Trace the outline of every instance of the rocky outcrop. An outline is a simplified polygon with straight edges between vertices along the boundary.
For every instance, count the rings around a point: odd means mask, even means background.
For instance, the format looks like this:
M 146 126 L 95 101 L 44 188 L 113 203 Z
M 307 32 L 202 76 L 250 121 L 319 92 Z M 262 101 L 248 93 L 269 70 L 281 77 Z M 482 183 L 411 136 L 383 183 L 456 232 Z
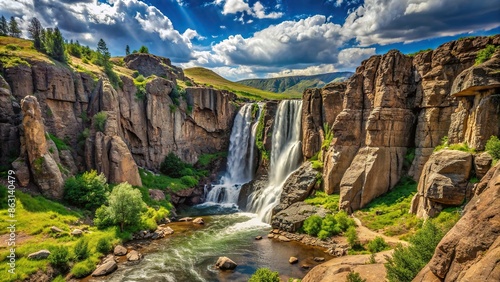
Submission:
M 20 107 L 11 93 L 10 87 L 1 75 L 0 77 L 0 166 L 7 166 L 14 159 L 19 156 L 20 145 L 18 125 L 20 121 Z
M 282 210 L 272 217 L 272 221 L 271 223 L 272 227 L 289 232 L 295 232 L 301 228 L 304 222 L 308 217 L 312 215 L 317 214 L 323 217 L 329 212 L 326 209 L 306 204 L 303 202 L 298 202 L 291 205 L 287 208 Z
M 492 164 L 493 160 L 489 153 L 487 152 L 482 152 L 484 153 L 476 154 L 474 157 L 474 169 L 477 179 L 482 179 L 486 174 L 490 168 Z
M 470 153 L 453 150 L 443 150 L 433 153 L 425 165 L 418 185 L 417 194 L 412 198 L 411 212 L 422 218 L 434 217 L 441 211 L 444 206 L 457 206 L 462 204 L 466 198 L 467 190 L 472 188 L 468 181 L 469 179 L 472 167 L 472 156 Z
M 170 59 L 157 56 L 152 54 L 142 53 L 134 53 L 127 56 L 123 59 L 126 65 L 129 69 L 136 70 L 145 77 L 153 75 L 160 77 L 164 77 L 169 80 L 174 81 L 177 79 L 184 80 L 184 75 L 183 70 L 179 68 L 172 65 Z
M 63 187 L 64 183 L 62 175 L 57 163 L 49 152 L 46 137 L 45 129 L 41 115 L 40 106 L 35 96 L 26 96 L 21 102 L 21 106 L 23 114 L 24 141 L 27 159 L 33 179 L 43 194 L 48 197 L 56 199 L 61 199 L 63 195 Z
M 465 208 L 463 216 L 445 236 L 438 245 L 432 259 L 413 281 L 430 281 L 431 277 L 435 281 L 500 281 L 500 263 L 498 259 L 500 255 L 500 204 L 500 164 L 496 164 L 488 173 L 479 184 L 485 186 L 484 190 L 470 201 Z M 468 236 L 463 236 L 465 231 Z

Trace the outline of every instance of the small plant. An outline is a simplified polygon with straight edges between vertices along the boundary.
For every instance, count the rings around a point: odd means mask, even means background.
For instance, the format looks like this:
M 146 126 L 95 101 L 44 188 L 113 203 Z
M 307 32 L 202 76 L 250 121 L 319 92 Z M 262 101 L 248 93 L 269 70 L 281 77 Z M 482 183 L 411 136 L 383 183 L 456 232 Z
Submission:
M 68 248 L 64 246 L 56 246 L 52 249 L 51 253 L 48 258 L 52 266 L 62 271 L 66 271 L 68 269 L 69 253 Z
M 267 268 L 259 268 L 250 278 L 247 282 L 280 282 L 279 274 L 278 272 L 274 272 Z
M 323 124 L 324 134 L 324 139 L 322 143 L 321 149 L 324 150 L 328 150 L 329 147 L 333 139 L 333 127 L 330 127 L 327 122 Z
M 87 240 L 83 239 L 78 240 L 74 247 L 74 252 L 75 258 L 77 261 L 81 261 L 89 257 L 90 252 L 88 248 L 88 244 Z
M 142 85 L 138 85 L 136 86 L 137 90 L 135 95 L 136 99 L 137 100 L 144 100 L 146 97 L 147 93 L 145 87 Z
M 181 179 L 182 183 L 190 187 L 194 187 L 198 185 L 198 180 L 192 176 L 188 175 L 184 175 L 186 176 L 182 176 Z
M 359 273 L 358 272 L 350 271 L 346 278 L 346 282 L 366 282 L 366 279 L 362 279 Z
M 388 248 L 389 247 L 388 245 L 382 237 L 378 236 L 375 238 L 367 244 L 367 247 L 368 249 L 372 254 L 375 253 L 382 251 Z
M 345 235 L 346 235 L 348 242 L 351 248 L 354 248 L 360 245 L 359 238 L 355 227 L 354 226 L 350 226 L 347 230 Z
M 103 173 L 99 174 L 94 170 L 93 170 L 77 176 L 68 178 L 65 183 L 64 188 L 64 199 L 69 203 L 90 210 L 94 210 L 106 202 L 107 196 L 109 192 L 109 187 L 106 178 Z
M 107 119 L 107 113 L 102 111 L 94 115 L 94 122 L 95 128 L 97 131 L 104 132 L 105 127 Z
M 143 75 L 141 74 L 140 74 L 133 80 L 136 82 L 141 83 L 145 81 L 145 79 Z
M 106 254 L 110 252 L 112 248 L 109 238 L 105 237 L 103 237 L 99 239 L 96 246 L 96 251 L 102 253 L 102 254 Z
M 370 264 L 374 264 L 378 261 L 376 261 L 376 257 L 375 253 L 372 253 L 369 258 L 368 262 L 366 263 Z
M 492 45 L 487 45 L 486 47 L 478 52 L 476 56 L 475 64 L 477 65 L 482 63 L 490 59 L 497 49 L 500 47 Z
M 496 136 L 492 135 L 488 140 L 485 147 L 486 151 L 490 154 L 492 158 L 496 161 L 500 160 L 500 139 Z
M 62 140 L 57 137 L 56 136 L 49 133 L 48 132 L 48 137 L 54 142 L 59 152 L 60 151 L 65 150 L 69 150 L 70 148 L 65 141 Z
M 303 230 L 309 235 L 313 236 L 317 236 L 320 231 L 321 231 L 322 219 L 319 215 L 312 215 L 305 220 L 303 226 Z

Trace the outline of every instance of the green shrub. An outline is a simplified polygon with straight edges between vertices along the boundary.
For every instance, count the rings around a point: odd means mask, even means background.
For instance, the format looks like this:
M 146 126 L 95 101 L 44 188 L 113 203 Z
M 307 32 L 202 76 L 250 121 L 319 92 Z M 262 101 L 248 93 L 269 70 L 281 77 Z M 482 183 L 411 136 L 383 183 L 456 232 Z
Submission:
M 114 223 L 109 207 L 103 205 L 96 210 L 95 214 L 94 223 L 97 228 L 102 230 L 113 225 Z
M 20 50 L 23 48 L 15 44 L 8 44 L 4 47 L 8 50 L 15 51 Z
M 487 45 L 486 47 L 478 52 L 476 56 L 475 65 L 480 64 L 490 59 L 495 52 L 499 47 L 497 46 L 491 45 Z
M 86 240 L 82 238 L 78 240 L 74 247 L 74 252 L 75 258 L 77 261 L 81 261 L 87 258 L 89 258 L 88 257 L 90 253 L 87 240 Z
M 313 216 L 309 216 L 304 222 L 303 226 L 303 230 L 309 235 L 313 236 L 317 236 L 320 231 L 321 231 L 322 219 L 319 215 L 311 215 Z
M 65 142 L 54 135 L 48 133 L 48 137 L 54 142 L 59 152 L 60 151 L 65 150 L 69 150 L 70 148 Z
M 500 160 L 500 141 L 498 137 L 493 135 L 488 140 L 485 147 L 486 150 L 491 156 L 495 161 Z
M 346 282 L 366 282 L 366 279 L 362 279 L 359 273 L 358 272 L 350 271 L 346 278 Z
M 184 175 L 186 176 L 182 176 L 181 179 L 182 183 L 190 187 L 194 187 L 198 185 L 198 180 L 192 176 L 188 175 Z
M 387 263 L 385 265 L 387 272 L 387 279 L 392 282 L 401 282 L 412 281 L 413 279 L 418 273 L 431 259 L 437 245 L 443 236 L 443 233 L 432 221 L 428 220 L 424 225 L 410 240 L 410 246 L 404 248 L 402 245 L 398 245 L 395 250 L 392 257 L 387 259 Z
M 247 282 L 280 282 L 279 274 L 278 272 L 274 272 L 267 268 L 259 268 L 250 278 Z
M 108 214 L 115 224 L 119 225 L 122 233 L 125 227 L 136 227 L 140 222 L 141 212 L 146 209 L 146 205 L 142 199 L 141 193 L 138 189 L 134 189 L 131 185 L 125 182 L 117 185 L 110 194 L 109 199 Z
M 337 194 L 328 195 L 325 193 L 321 191 L 316 191 L 314 195 L 314 196 L 307 198 L 304 202 L 307 204 L 315 205 L 316 206 L 320 206 L 333 212 L 335 212 L 339 210 L 339 200 L 340 196 Z
M 146 98 L 147 92 L 144 86 L 142 85 L 138 85 L 136 86 L 137 90 L 135 96 L 137 100 L 144 100 Z
M 368 250 L 372 253 L 376 253 L 384 250 L 388 248 L 389 246 L 382 237 L 378 236 L 371 241 L 367 244 L 367 246 Z
M 78 176 L 68 178 L 65 183 L 64 190 L 64 194 L 63 198 L 69 203 L 76 206 L 90 210 L 95 210 L 106 202 L 109 191 L 109 187 L 106 178 L 103 173 L 98 174 L 96 170 L 91 170 L 90 172 L 86 172 L 81 175 L 76 175 Z
M 345 235 L 346 235 L 348 242 L 351 248 L 353 248 L 360 245 L 359 238 L 355 227 L 354 226 L 350 226 L 347 230 Z
M 163 162 L 160 165 L 160 170 L 163 174 L 168 175 L 168 176 L 177 178 L 182 177 L 181 171 L 185 168 L 186 168 L 186 164 L 177 156 L 172 152 L 170 152 L 165 158 Z
M 264 136 L 265 123 L 264 120 L 266 113 L 266 107 L 264 106 L 261 112 L 261 114 L 258 121 L 255 138 L 255 143 L 257 148 L 261 154 L 263 160 L 269 160 L 270 156 L 269 152 L 266 150 L 263 142 Z
M 90 258 L 83 261 L 77 263 L 73 266 L 71 270 L 71 274 L 77 278 L 83 278 L 91 274 L 94 270 L 96 266 L 96 259 L 94 258 Z
M 321 225 L 321 230 L 318 234 L 318 238 L 322 240 L 324 240 L 331 236 L 339 234 L 341 230 L 334 215 L 328 214 L 323 219 Z
M 324 150 L 328 150 L 328 148 L 329 148 L 334 136 L 333 135 L 333 127 L 330 127 L 327 122 L 323 124 L 324 134 L 324 139 L 322 143 L 321 149 Z
M 147 47 L 143 45 L 142 45 L 139 50 L 139 53 L 147 53 L 145 54 L 149 53 L 149 51 L 148 47 Z
M 94 115 L 94 122 L 95 128 L 97 131 L 104 132 L 105 126 L 107 119 L 107 113 L 105 112 L 100 112 Z
M 222 158 L 227 157 L 227 152 L 216 152 L 218 153 L 208 154 L 203 154 L 198 157 L 198 160 L 196 164 L 197 167 L 200 167 L 204 169 L 209 169 L 207 168 L 211 167 L 212 163 L 218 159 Z
M 137 74 L 139 75 L 134 79 L 134 82 L 141 83 L 145 81 L 145 77 L 141 74 Z
M 343 231 L 349 230 L 347 229 L 350 227 L 354 227 L 355 225 L 355 221 L 351 218 L 349 217 L 345 211 L 339 211 L 335 216 L 335 218 L 338 224 L 339 228 Z
M 67 247 L 63 246 L 54 246 L 52 250 L 51 249 L 51 253 L 48 258 L 48 259 L 52 266 L 62 271 L 66 271 L 68 267 L 69 257 L 69 252 Z
M 97 242 L 96 249 L 97 252 L 104 254 L 104 255 L 109 253 L 112 249 L 112 246 L 109 238 L 105 237 L 101 237 Z

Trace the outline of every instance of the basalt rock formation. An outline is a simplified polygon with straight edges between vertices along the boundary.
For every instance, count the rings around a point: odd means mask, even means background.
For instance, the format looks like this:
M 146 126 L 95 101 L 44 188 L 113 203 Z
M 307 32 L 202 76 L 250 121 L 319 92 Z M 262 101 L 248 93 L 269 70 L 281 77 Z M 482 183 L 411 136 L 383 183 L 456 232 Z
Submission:
M 500 62 L 500 52 L 496 51 L 492 58 L 481 64 L 475 65 L 476 54 L 488 45 L 500 46 L 500 35 L 486 37 L 469 38 L 447 43 L 432 51 L 423 52 L 412 57 L 393 50 L 382 56 L 374 56 L 363 62 L 346 84 L 332 84 L 322 89 L 307 90 L 303 97 L 303 155 L 308 159 L 320 151 L 324 135 L 324 123 L 332 127 L 334 137 L 329 147 L 319 155 L 323 157 L 323 190 L 329 194 L 340 193 L 340 209 L 351 211 L 361 208 L 373 199 L 393 188 L 404 172 L 419 181 L 425 164 L 443 137 L 448 136 L 449 143 L 467 143 L 469 147 L 478 151 L 484 150 L 487 139 L 493 135 L 500 135 L 500 82 L 498 70 Z M 407 148 L 414 148 L 414 159 L 408 163 Z M 482 168 L 483 174 L 488 165 Z
M 186 162 L 195 163 L 201 153 L 212 153 L 226 150 L 233 120 L 238 106 L 234 103 L 235 95 L 229 92 L 200 87 L 178 88 L 176 79 L 185 80 L 181 69 L 171 65 L 169 59 L 147 54 L 134 54 L 124 58 L 125 65 L 130 69 L 123 73 L 134 71 L 146 77 L 143 91 L 136 86 L 132 77 L 120 74 L 121 84 L 113 87 L 104 74 L 91 74 L 37 60 L 28 60 L 29 65 L 23 64 L 8 67 L 0 64 L 0 166 L 14 166 L 21 184 L 26 184 L 30 179 L 30 174 L 26 172 L 27 165 L 20 165 L 26 161 L 30 164 L 31 179 L 44 191 L 42 178 L 33 172 L 31 162 L 47 153 L 40 151 L 37 155 L 27 158 L 25 152 L 40 142 L 40 138 L 23 138 L 30 133 L 22 122 L 32 112 L 31 108 L 21 113 L 20 101 L 29 95 L 36 97 L 40 117 L 36 119 L 45 130 L 40 130 L 40 136 L 50 133 L 66 143 L 71 150 L 63 150 L 52 153 L 54 161 L 53 165 L 68 175 L 93 169 L 103 172 L 109 181 L 115 183 L 126 181 L 134 185 L 141 185 L 138 166 L 157 171 L 160 164 L 169 152 L 173 152 Z M 99 112 L 106 117 L 101 126 L 97 125 L 96 116 Z M 50 139 L 46 145 L 36 147 L 52 151 Z M 60 197 L 60 191 L 50 191 L 51 197 Z M 60 175 L 52 181 L 62 182 Z
M 421 271 L 413 281 L 490 281 L 500 281 L 500 235 L 500 164 L 496 164 L 476 187 L 476 194 L 466 206 L 463 216 L 445 236 L 438 245 L 433 257 L 426 267 Z M 463 236 L 466 231 L 468 236 Z

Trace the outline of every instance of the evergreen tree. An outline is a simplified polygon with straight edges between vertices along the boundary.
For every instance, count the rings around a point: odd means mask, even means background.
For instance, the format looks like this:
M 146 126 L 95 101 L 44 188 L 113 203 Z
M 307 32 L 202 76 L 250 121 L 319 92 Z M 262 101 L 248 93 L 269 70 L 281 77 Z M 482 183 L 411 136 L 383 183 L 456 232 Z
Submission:
M 34 45 L 35 49 L 40 50 L 42 50 L 42 36 L 43 28 L 39 20 L 35 17 L 33 17 L 30 22 L 30 26 L 29 24 L 28 29 L 30 36 L 34 41 Z
M 6 18 L 2 15 L 0 21 L 0 36 L 6 36 L 8 35 L 9 29 Z
M 129 45 L 126 45 L 126 54 L 127 56 L 130 55 L 130 50 Z
M 53 37 L 54 39 L 53 33 L 54 35 L 54 30 L 51 28 L 46 28 L 42 33 L 42 45 L 45 52 L 46 52 L 50 57 L 53 51 L 54 42 Z
M 57 60 L 62 62 L 66 62 L 67 58 L 66 57 L 64 44 L 64 40 L 60 31 L 60 30 L 56 27 L 53 34 L 53 47 L 52 54 L 50 54 L 50 56 Z
M 99 55 L 98 64 L 104 67 L 106 68 L 104 69 L 110 68 L 110 63 L 109 61 L 111 56 L 106 44 L 104 40 L 101 38 L 98 43 L 96 52 L 97 51 Z
M 149 49 L 145 46 L 144 45 L 140 47 L 139 52 L 140 53 L 147 53 L 145 54 L 149 53 Z
M 21 30 L 20 30 L 17 22 L 13 16 L 12 16 L 9 23 L 9 34 L 10 36 L 20 38 L 21 34 L 22 34 Z

